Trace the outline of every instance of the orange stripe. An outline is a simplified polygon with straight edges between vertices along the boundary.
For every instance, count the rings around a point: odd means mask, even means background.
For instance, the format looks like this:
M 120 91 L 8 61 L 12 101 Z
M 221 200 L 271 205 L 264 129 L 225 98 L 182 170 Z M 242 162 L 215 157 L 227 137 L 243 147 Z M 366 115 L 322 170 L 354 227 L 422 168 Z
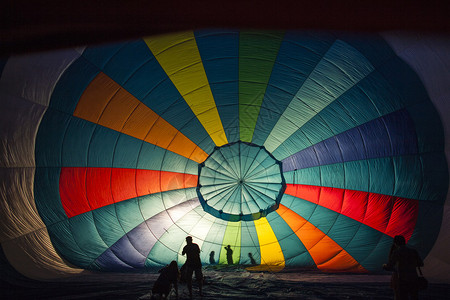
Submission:
M 99 73 L 97 77 L 91 82 L 84 92 L 79 101 L 75 110 L 74 115 L 75 116 L 145 141 L 193 160 L 199 163 L 204 161 L 208 155 L 194 143 L 166 121 L 103 73 Z
M 347 252 L 323 232 L 296 213 L 285 206 L 280 204 L 277 212 L 291 228 L 306 248 L 319 269 L 326 271 L 341 271 L 366 272 L 366 270 Z

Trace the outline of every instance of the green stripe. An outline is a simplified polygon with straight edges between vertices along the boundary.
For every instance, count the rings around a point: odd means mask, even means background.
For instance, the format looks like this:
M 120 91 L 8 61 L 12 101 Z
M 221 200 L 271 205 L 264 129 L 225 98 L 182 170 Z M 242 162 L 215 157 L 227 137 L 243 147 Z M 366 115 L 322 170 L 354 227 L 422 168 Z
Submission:
M 257 119 L 259 114 L 260 108 L 270 76 L 285 32 L 244 31 L 240 33 L 239 50 L 239 102 L 240 140 L 247 142 L 251 142 Z
M 219 264 L 227 264 L 227 251 L 223 248 L 230 244 L 233 253 L 233 263 L 239 263 L 240 256 L 241 238 L 241 222 L 228 222 L 228 223 L 223 240 L 222 245 L 221 252 L 220 250 Z

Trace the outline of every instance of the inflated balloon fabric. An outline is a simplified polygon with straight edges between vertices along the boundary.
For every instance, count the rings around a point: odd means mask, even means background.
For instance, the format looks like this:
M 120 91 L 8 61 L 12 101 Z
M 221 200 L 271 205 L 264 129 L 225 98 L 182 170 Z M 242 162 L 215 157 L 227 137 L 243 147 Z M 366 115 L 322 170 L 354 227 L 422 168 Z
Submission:
M 440 119 L 420 78 L 410 66 L 398 56 L 382 37 L 319 32 L 212 30 L 177 33 L 82 49 L 76 57 L 67 58 L 51 90 L 49 102 L 36 129 L 35 149 L 34 201 L 55 250 L 66 261 L 77 268 L 104 271 L 136 271 L 158 268 L 175 260 L 182 264 L 185 258 L 180 254 L 188 235 L 200 246 L 203 264 L 227 264 L 226 245 L 232 246 L 234 263 L 250 265 L 250 254 L 259 267 L 277 270 L 291 266 L 315 266 L 322 270 L 362 272 L 379 270 L 387 258 L 394 235 L 401 235 L 425 257 L 434 245 L 440 230 L 448 185 L 448 172 L 444 149 L 444 134 Z

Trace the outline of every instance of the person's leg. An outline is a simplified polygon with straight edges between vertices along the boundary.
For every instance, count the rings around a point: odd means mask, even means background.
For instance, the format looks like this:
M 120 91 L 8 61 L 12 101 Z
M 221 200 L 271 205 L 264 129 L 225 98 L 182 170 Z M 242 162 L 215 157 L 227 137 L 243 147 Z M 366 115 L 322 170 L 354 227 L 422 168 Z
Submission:
M 396 300 L 408 300 L 409 297 L 408 296 L 409 293 L 408 286 L 407 284 L 401 284 L 403 283 L 399 284 L 398 293 L 397 291 L 396 298 L 397 296 Z
M 199 294 L 202 295 L 203 293 L 202 294 L 203 279 L 202 268 L 200 267 L 199 269 L 198 267 L 195 271 L 196 280 L 198 281 L 199 290 Z
M 186 281 L 189 293 L 189 296 L 192 297 L 192 279 L 193 271 L 194 271 L 191 267 L 187 266 L 186 273 Z
M 176 295 L 176 299 L 178 299 L 179 296 L 178 291 L 178 283 L 176 282 L 172 285 L 174 285 L 174 287 Z
M 418 297 L 419 291 L 417 285 L 418 284 L 410 284 L 409 287 L 409 299 L 413 300 L 417 300 L 419 299 Z

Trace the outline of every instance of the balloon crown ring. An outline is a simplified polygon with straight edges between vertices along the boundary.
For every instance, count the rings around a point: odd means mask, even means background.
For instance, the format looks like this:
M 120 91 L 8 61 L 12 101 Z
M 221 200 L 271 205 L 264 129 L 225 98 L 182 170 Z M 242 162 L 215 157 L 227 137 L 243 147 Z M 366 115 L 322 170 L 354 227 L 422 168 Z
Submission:
M 206 160 L 198 166 L 198 174 L 197 195 L 204 210 L 214 216 L 229 221 L 247 221 L 256 220 L 267 215 L 278 208 L 282 196 L 286 188 L 286 183 L 282 171 L 282 163 L 263 147 L 250 143 L 240 141 L 216 147 Z

